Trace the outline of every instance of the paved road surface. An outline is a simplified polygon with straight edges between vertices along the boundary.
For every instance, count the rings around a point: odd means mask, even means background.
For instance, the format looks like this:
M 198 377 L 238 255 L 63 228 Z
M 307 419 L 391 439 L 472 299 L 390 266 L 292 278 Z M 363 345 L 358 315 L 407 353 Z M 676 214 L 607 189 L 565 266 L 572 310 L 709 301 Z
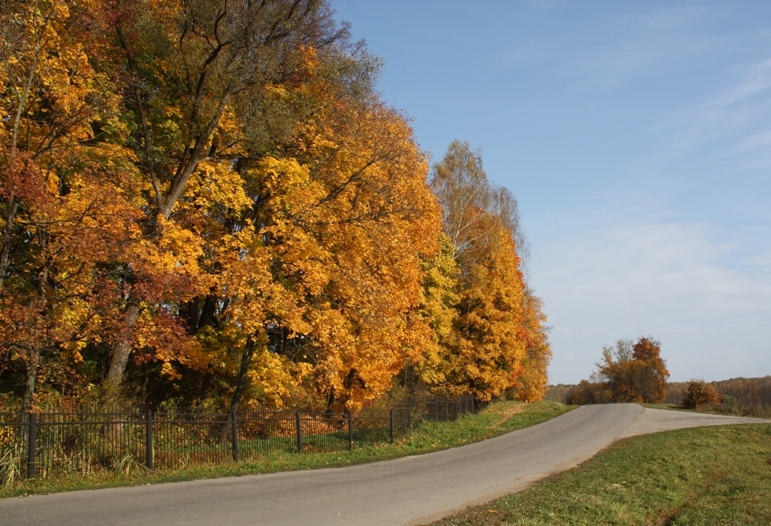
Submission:
M 648 409 L 634 404 L 614 404 L 583 407 L 542 424 L 479 443 L 430 454 L 350 467 L 99 490 L 85 491 L 0 500 L 0 525 L 50 525 L 63 526 L 130 525 L 134 526 L 245 525 L 307 526 L 424 524 L 470 505 L 523 489 L 534 481 L 579 464 L 619 438 L 678 428 L 770 421 Z

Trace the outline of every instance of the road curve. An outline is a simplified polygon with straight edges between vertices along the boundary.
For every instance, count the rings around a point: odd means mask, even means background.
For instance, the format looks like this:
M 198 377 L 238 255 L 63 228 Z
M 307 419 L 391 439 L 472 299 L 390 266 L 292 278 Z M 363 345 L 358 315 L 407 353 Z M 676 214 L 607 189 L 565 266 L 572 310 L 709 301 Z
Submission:
M 653 432 L 690 427 L 744 423 L 771 423 L 771 420 L 752 419 L 646 409 L 634 403 L 586 406 L 541 424 L 482 442 L 435 453 L 351 467 L 271 474 L 44 495 L 0 500 L 0 523 L 16 526 L 50 524 L 60 526 L 125 525 L 138 526 L 162 524 L 166 526 L 229 524 L 285 526 L 390 525 L 424 524 L 470 505 L 524 489 L 534 481 L 579 464 L 620 438 Z

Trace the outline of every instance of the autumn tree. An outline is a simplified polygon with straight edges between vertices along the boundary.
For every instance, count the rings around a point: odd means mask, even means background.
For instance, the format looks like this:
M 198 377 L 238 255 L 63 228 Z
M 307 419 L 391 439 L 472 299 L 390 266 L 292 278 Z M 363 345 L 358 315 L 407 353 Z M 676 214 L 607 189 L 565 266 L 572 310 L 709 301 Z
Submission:
M 443 228 L 454 251 L 453 255 L 459 270 L 454 343 L 446 352 L 446 372 L 434 387 L 450 393 L 470 392 L 482 399 L 489 399 L 517 386 L 521 388 L 521 397 L 530 400 L 540 397 L 544 392 L 549 351 L 542 325 L 545 320 L 538 301 L 526 291 L 518 244 L 525 245 L 520 227 L 516 201 L 509 191 L 491 184 L 482 166 L 481 155 L 466 143 L 454 141 L 441 161 L 434 166 L 430 183 L 442 207 Z
M 636 380 L 636 390 L 640 397 L 647 403 L 660 403 L 666 396 L 666 384 L 669 376 L 669 372 L 664 361 L 660 356 L 660 342 L 650 338 L 641 338 L 633 345 L 633 361 L 637 361 L 639 370 Z
M 236 238 L 247 247 L 246 258 L 223 267 L 223 290 L 232 300 L 223 316 L 231 323 L 278 338 L 279 354 L 291 362 L 311 367 L 317 388 L 326 394 L 328 403 L 356 404 L 388 390 L 392 379 L 408 359 L 423 353 L 425 326 L 409 317 L 420 299 L 421 259 L 436 252 L 439 227 L 438 207 L 425 182 L 427 167 L 424 157 L 415 144 L 410 129 L 400 116 L 376 100 L 338 99 L 334 115 L 322 111 L 315 120 L 304 121 L 304 132 L 297 138 L 297 158 L 267 158 L 246 174 L 263 194 L 255 221 L 239 231 Z M 237 288 L 244 279 L 260 281 Z
M 464 277 L 464 288 L 459 306 L 459 319 L 457 324 L 461 338 L 459 352 L 450 380 L 455 392 L 471 392 L 478 398 L 484 400 L 500 395 L 508 388 L 514 385 L 524 373 L 525 343 L 521 333 L 522 306 L 524 290 L 513 240 L 506 229 L 500 228 L 495 237 L 485 239 L 490 251 L 489 258 L 480 261 L 471 266 Z
M 692 379 L 685 385 L 685 395 L 681 403 L 682 406 L 687 409 L 695 409 L 700 406 L 709 405 L 716 405 L 721 402 L 722 397 L 715 387 L 700 379 Z
M 565 397 L 565 403 L 572 405 L 587 405 L 612 402 L 612 394 L 608 389 L 606 384 L 599 382 L 592 382 L 585 379 L 568 391 Z
M 2 248 L 0 252 L 0 346 L 25 368 L 24 406 L 32 404 L 39 381 L 57 375 L 66 385 L 73 375 L 66 365 L 82 361 L 81 353 L 87 342 L 101 339 L 109 313 L 109 300 L 117 296 L 109 281 L 109 265 L 136 232 L 131 225 L 137 215 L 133 200 L 139 191 L 126 148 L 94 141 L 94 129 L 97 124 L 119 133 L 119 100 L 109 89 L 110 81 L 91 67 L 78 24 L 74 22 L 67 2 L 55 1 L 6 2 L 0 12 L 0 52 L 3 56 L 0 77 L 0 206 L 2 213 Z
M 652 338 L 642 337 L 633 343 L 628 340 L 619 340 L 614 347 L 604 346 L 602 361 L 597 364 L 598 369 L 596 374 L 600 382 L 604 383 L 612 394 L 612 399 L 617 402 L 629 402 L 660 403 L 666 396 L 666 383 L 669 373 L 663 360 L 660 356 L 660 343 Z
M 210 359 L 190 335 L 213 322 L 215 306 L 224 301 L 216 295 L 217 264 L 211 257 L 220 238 L 209 229 L 218 217 L 227 222 L 250 204 L 239 171 L 249 153 L 244 147 L 257 129 L 264 129 L 263 102 L 279 90 L 277 83 L 298 84 L 315 49 L 323 49 L 345 36 L 345 29 L 333 25 L 329 7 L 321 1 L 276 1 L 257 3 L 196 1 L 180 3 L 47 0 L 3 3 L 2 18 L 3 169 L 1 209 L 3 213 L 0 275 L 7 334 L 28 335 L 31 342 L 48 342 L 35 327 L 49 327 L 62 305 L 61 283 L 74 284 L 94 332 L 77 334 L 81 344 L 110 346 L 111 363 L 105 380 L 109 391 L 116 392 L 133 349 L 138 361 L 159 360 L 170 377 L 178 376 L 173 364 L 209 368 Z M 111 243 L 107 248 L 77 229 L 67 236 L 60 233 L 69 225 L 84 225 Z M 27 357 L 29 384 L 36 377 L 39 349 L 19 354 Z M 81 284 L 57 262 L 65 255 L 79 276 L 88 276 L 93 283 Z M 5 348 L 26 349 L 30 344 L 8 340 Z M 93 218 L 111 217 L 111 224 Z
M 548 373 L 547 369 L 552 355 L 548 340 L 548 328 L 545 324 L 547 319 L 543 312 L 541 299 L 536 297 L 531 289 L 527 288 L 523 297 L 523 309 L 522 332 L 525 343 L 526 354 L 523 363 L 524 373 L 515 386 L 510 389 L 507 395 L 515 399 L 527 402 L 541 400 L 548 389 Z
M 468 266 L 485 257 L 488 249 L 488 245 L 493 242 L 496 228 L 501 227 L 507 229 L 515 244 L 525 244 L 519 223 L 519 217 L 516 199 L 506 188 L 496 186 L 490 182 L 483 167 L 481 153 L 472 149 L 468 143 L 455 140 L 450 145 L 443 159 L 433 167 L 430 184 L 442 207 L 443 230 L 456 250 L 456 256 L 461 264 Z M 496 218 L 499 224 L 493 227 L 488 216 Z
M 421 279 L 421 296 L 418 313 L 422 322 L 431 330 L 426 342 L 426 349 L 414 362 L 408 364 L 405 370 L 403 384 L 411 391 L 419 390 L 419 385 L 436 386 L 445 385 L 452 370 L 455 356 L 458 352 L 459 338 L 457 333 L 458 307 L 460 300 L 460 271 L 455 256 L 455 248 L 447 236 L 443 232 L 440 236 L 441 249 L 433 258 L 423 262 L 423 271 Z
M 101 44 L 94 56 L 100 68 L 111 76 L 123 97 L 124 121 L 132 131 L 129 143 L 134 153 L 135 167 L 143 178 L 146 188 L 143 255 L 125 261 L 118 279 L 123 291 L 123 322 L 111 350 L 111 361 L 105 384 L 114 392 L 121 383 L 131 349 L 140 343 L 143 315 L 155 328 L 157 319 L 181 324 L 181 319 L 165 306 L 183 306 L 188 329 L 194 327 L 194 332 L 212 322 L 212 305 L 217 301 L 212 276 L 218 270 L 204 263 L 212 236 L 205 229 L 213 215 L 229 209 L 237 211 L 247 205 L 238 163 L 246 157 L 249 130 L 264 127 L 260 107 L 275 85 L 302 78 L 307 50 L 329 45 L 346 34 L 332 23 L 331 11 L 324 2 L 313 0 L 275 0 L 267 2 L 237 2 L 202 0 L 166 3 L 144 0 L 127 2 L 103 2 L 90 18 L 93 38 Z
M 439 217 L 436 201 L 426 184 L 427 163 L 403 117 L 383 104 L 374 89 L 377 62 L 359 45 L 349 46 L 342 37 L 333 46 L 304 48 L 295 75 L 266 89 L 255 121 L 243 121 L 244 142 L 234 152 L 235 161 L 212 173 L 202 170 L 193 174 L 187 197 L 179 202 L 173 219 L 192 223 L 190 228 L 202 233 L 205 268 L 211 286 L 206 295 L 181 302 L 180 314 L 210 360 L 201 388 L 214 385 L 205 380 L 213 375 L 228 378 L 230 407 L 235 409 L 244 397 L 276 405 L 309 389 L 333 404 L 357 404 L 381 394 L 408 358 L 418 358 L 431 334 L 413 312 L 419 300 L 421 263 L 438 249 Z M 222 190 L 210 188 L 217 180 L 223 183 Z M 245 107 L 235 104 L 237 119 Z

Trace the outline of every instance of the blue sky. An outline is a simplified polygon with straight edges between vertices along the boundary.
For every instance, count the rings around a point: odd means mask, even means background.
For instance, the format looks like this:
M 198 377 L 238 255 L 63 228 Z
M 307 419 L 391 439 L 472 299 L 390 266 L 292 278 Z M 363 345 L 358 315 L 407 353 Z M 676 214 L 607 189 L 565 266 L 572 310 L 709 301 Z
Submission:
M 552 330 L 550 383 L 574 383 L 589 376 L 604 344 L 645 335 L 658 338 L 673 381 L 771 375 L 771 2 L 580 1 L 335 0 L 338 18 L 352 23 L 353 40 L 366 39 L 369 49 L 385 61 L 380 87 L 384 99 L 410 117 L 419 144 L 438 162 L 453 139 L 460 139 L 481 150 L 488 178 L 510 189 L 517 198 L 531 254 L 527 270 L 530 283 L 543 300 Z

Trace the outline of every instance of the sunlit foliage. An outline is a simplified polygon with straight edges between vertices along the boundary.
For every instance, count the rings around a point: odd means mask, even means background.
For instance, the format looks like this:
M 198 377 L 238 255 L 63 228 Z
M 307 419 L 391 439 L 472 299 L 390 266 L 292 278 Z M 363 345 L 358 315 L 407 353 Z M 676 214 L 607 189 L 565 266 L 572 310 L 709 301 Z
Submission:
M 406 370 L 436 392 L 471 393 L 485 401 L 506 391 L 530 402 L 542 397 L 550 354 L 540 301 L 527 289 L 521 267 L 523 242 L 513 195 L 487 182 L 479 155 L 456 142 L 434 172 L 433 189 L 427 184 L 429 165 L 403 115 L 384 104 L 375 88 L 381 62 L 361 44 L 350 44 L 347 27 L 336 24 L 328 3 L 321 0 L 274 0 L 266 2 L 121 0 L 7 0 L 0 10 L 0 392 L 14 394 L 28 407 L 47 397 L 131 398 L 154 406 L 168 399 L 235 409 L 241 404 L 361 407 L 389 391 Z
M 635 341 L 621 339 L 613 346 L 603 346 L 602 359 L 597 365 L 597 369 L 592 378 L 593 382 L 583 381 L 567 396 L 568 403 L 581 404 L 615 402 L 662 403 L 667 395 L 666 387 L 669 373 L 661 356 L 661 343 L 649 337 L 642 337 Z

